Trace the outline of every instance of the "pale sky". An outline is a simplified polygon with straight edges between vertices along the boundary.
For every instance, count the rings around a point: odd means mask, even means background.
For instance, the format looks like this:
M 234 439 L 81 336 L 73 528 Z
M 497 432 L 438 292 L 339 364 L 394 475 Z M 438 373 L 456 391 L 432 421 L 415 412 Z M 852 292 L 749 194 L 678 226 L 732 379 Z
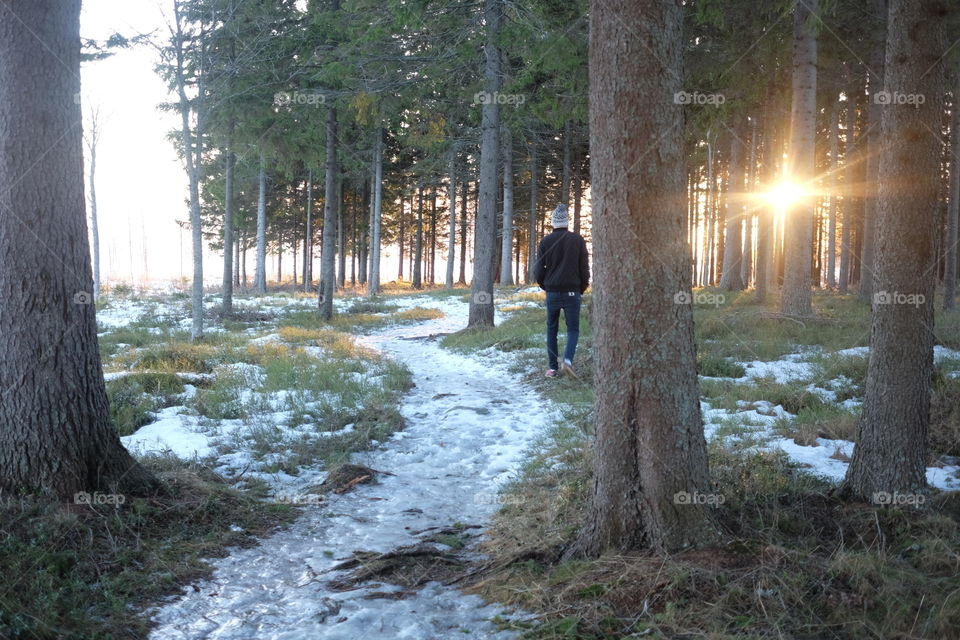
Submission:
M 178 278 L 181 274 L 181 240 L 184 275 L 192 274 L 188 231 L 180 228 L 176 222 L 188 217 L 186 176 L 174 148 L 165 135 L 179 124 L 177 114 L 158 111 L 158 104 L 169 99 L 166 87 L 154 70 L 158 54 L 146 44 L 132 49 L 122 50 L 108 59 L 83 64 L 81 101 L 86 122 L 91 108 L 99 108 L 102 133 L 98 147 L 96 179 L 100 236 L 102 277 L 125 281 L 162 278 Z M 128 36 L 166 29 L 160 7 L 169 10 L 168 3 L 162 5 L 156 0 L 84 0 L 81 17 L 81 36 L 101 40 L 116 32 Z M 207 263 L 207 276 L 216 281 L 216 262 Z

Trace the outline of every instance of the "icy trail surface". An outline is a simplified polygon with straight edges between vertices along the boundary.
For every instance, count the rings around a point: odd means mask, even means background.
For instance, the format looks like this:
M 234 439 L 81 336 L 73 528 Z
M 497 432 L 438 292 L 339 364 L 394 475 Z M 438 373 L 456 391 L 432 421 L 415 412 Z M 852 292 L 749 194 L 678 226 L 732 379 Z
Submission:
M 307 638 L 380 639 L 514 638 L 516 634 L 499 630 L 489 619 L 506 611 L 433 581 L 407 599 L 365 598 L 372 591 L 394 591 L 400 587 L 381 584 L 341 593 L 329 590 L 326 582 L 342 575 L 326 571 L 356 550 L 385 551 L 420 541 L 410 532 L 457 523 L 484 524 L 494 510 L 498 487 L 513 474 L 523 449 L 554 418 L 552 406 L 532 392 L 524 393 L 518 381 L 503 369 L 443 350 L 428 335 L 460 329 L 466 324 L 466 304 L 443 304 L 447 317 L 411 327 L 391 328 L 362 340 L 408 365 L 416 387 L 405 396 L 402 408 L 408 426 L 375 450 L 355 456 L 354 461 L 396 475 L 379 477 L 379 484 L 362 486 L 318 505 L 304 507 L 304 514 L 289 528 L 266 539 L 256 548 L 235 550 L 230 556 L 213 561 L 214 576 L 154 612 L 154 639 L 303 639 Z

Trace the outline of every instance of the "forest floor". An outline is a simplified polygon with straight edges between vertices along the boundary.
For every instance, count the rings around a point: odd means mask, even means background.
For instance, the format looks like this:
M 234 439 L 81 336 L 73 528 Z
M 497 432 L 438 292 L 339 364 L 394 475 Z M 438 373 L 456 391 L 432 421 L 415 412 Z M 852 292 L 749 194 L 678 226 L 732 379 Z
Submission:
M 796 637 L 945 637 L 959 625 L 960 492 L 960 323 L 952 316 L 939 317 L 929 476 L 932 510 L 841 504 L 831 492 L 849 462 L 866 371 L 870 311 L 851 297 L 816 295 L 817 320 L 784 319 L 745 296 L 700 294 L 695 310 L 702 406 L 724 546 L 665 559 L 640 554 L 561 563 L 557 553 L 575 534 L 590 483 L 592 333 L 587 295 L 577 365 L 582 380 L 544 379 L 543 295 L 534 288 L 503 289 L 497 294 L 498 326 L 489 332 L 465 331 L 468 290 L 390 291 L 373 301 L 350 294 L 336 300 L 338 315 L 329 323 L 315 319 L 315 298 L 289 290 L 236 299 L 232 315 L 218 315 L 219 297 L 207 296 L 209 331 L 200 343 L 189 342 L 189 300 L 179 292 L 137 292 L 117 286 L 99 307 L 100 344 L 113 417 L 125 445 L 180 489 L 171 503 L 135 503 L 108 512 L 32 504 L 6 505 L 0 540 L 0 568 L 9 576 L 29 569 L 17 557 L 39 558 L 27 588 L 0 595 L 0 636 L 141 635 L 149 624 L 154 638 L 455 637 L 619 638 L 629 636 Z

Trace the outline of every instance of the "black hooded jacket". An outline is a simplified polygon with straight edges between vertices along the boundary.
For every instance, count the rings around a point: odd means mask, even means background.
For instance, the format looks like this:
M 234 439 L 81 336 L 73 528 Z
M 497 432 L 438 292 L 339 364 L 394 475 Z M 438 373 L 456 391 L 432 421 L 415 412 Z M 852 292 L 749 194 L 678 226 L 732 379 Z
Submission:
M 590 277 L 588 253 L 584 239 L 578 234 L 563 228 L 558 228 L 541 240 L 538 247 L 537 258 L 534 268 L 534 277 L 541 288 L 549 292 L 585 292 L 588 287 Z

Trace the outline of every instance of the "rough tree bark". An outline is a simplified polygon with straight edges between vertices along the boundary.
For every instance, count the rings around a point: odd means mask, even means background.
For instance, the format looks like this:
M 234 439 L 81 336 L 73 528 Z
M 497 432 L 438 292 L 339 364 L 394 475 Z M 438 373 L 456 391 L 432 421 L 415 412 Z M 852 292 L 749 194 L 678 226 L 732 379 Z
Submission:
M 865 194 L 863 201 L 863 234 L 860 261 L 859 297 L 866 302 L 870 302 L 874 288 L 877 233 L 877 223 L 879 200 L 878 182 L 879 178 L 880 132 L 883 104 L 876 98 L 885 85 L 885 53 L 887 37 L 888 0 L 871 0 L 869 13 L 872 24 L 870 29 L 871 45 L 868 66 L 871 100 L 867 110 L 867 119 L 868 125 L 864 131 L 866 142 L 866 171 Z
M 68 500 L 81 491 L 107 490 L 128 493 L 144 493 L 158 489 L 159 483 L 126 452 L 111 422 L 99 354 L 84 200 L 81 109 L 76 99 L 80 90 L 79 0 L 34 0 L 0 4 L 0 84 L 7 99 L 0 100 L 0 173 L 7 181 L 0 195 L 0 354 L 0 490 L 13 494 L 39 492 Z M 14 96 L 43 96 L 37 100 L 18 99 Z
M 689 262 L 684 234 L 683 110 L 671 97 L 681 89 L 683 44 L 680 1 L 636 0 L 594 0 L 590 6 L 590 119 L 594 214 L 593 229 L 596 279 L 594 293 L 596 380 L 596 434 L 593 487 L 586 522 L 568 556 L 644 548 L 667 552 L 710 541 L 713 526 L 706 507 L 696 496 L 708 495 L 709 481 L 705 442 L 699 405 L 691 304 L 677 304 L 690 294 Z M 643 277 L 623 278 L 624 273 L 643 274 Z
M 816 83 L 817 39 L 816 30 L 817 0 L 796 0 L 794 12 L 793 88 L 789 161 L 791 179 L 807 187 L 814 175 L 816 119 Z M 784 278 L 779 312 L 793 316 L 812 316 L 811 271 L 812 231 L 814 207 L 814 198 L 806 196 L 787 208 L 784 226 Z
M 924 490 L 931 384 L 933 369 L 936 214 L 939 176 L 939 140 L 936 132 L 942 111 L 941 71 L 933 68 L 941 63 L 945 49 L 944 26 L 949 10 L 947 0 L 891 0 L 885 64 L 885 91 L 926 96 L 921 105 L 889 103 L 882 107 L 881 134 L 882 145 L 878 170 L 877 241 L 874 266 L 877 289 L 873 305 L 870 352 L 863 407 L 853 456 L 841 489 L 847 495 L 889 504 L 880 494 L 909 494 Z

